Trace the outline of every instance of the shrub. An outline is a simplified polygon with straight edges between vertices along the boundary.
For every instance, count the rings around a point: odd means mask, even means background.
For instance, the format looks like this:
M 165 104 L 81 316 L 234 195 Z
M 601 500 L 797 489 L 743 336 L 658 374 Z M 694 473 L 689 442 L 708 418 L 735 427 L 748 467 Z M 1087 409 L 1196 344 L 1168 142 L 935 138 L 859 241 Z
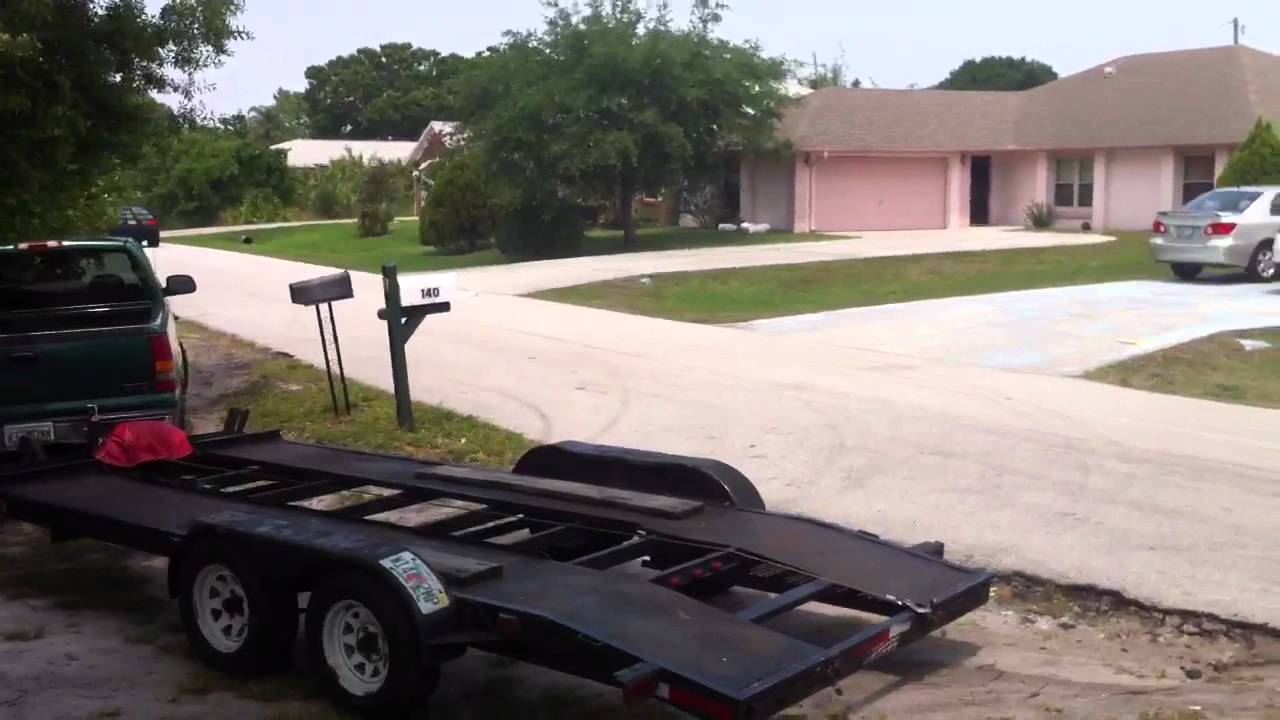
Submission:
M 400 166 L 379 162 L 375 162 L 366 166 L 360 180 L 358 194 L 359 209 L 358 220 L 358 236 L 363 237 L 373 237 L 387 235 L 393 216 L 393 205 L 395 201 L 398 182 L 397 171 L 404 169 Z
M 1034 202 L 1027 205 L 1024 210 L 1024 214 L 1027 224 L 1036 229 L 1045 229 L 1053 227 L 1056 222 L 1056 210 L 1051 204 L 1040 202 Z
M 1239 147 L 1232 153 L 1216 183 L 1220 187 L 1273 184 L 1280 183 L 1280 139 L 1269 122 L 1259 118 L 1249 135 Z
M 357 221 L 358 237 L 376 237 L 383 236 L 388 234 L 393 216 L 392 208 L 382 205 L 373 205 L 361 208 Z
M 229 211 L 226 215 L 226 220 L 232 224 L 244 224 L 274 222 L 287 219 L 288 214 L 283 202 L 274 194 L 265 190 L 255 189 L 249 191 L 238 206 Z
M 494 200 L 490 195 L 484 176 L 474 159 L 462 154 L 456 154 L 431 167 L 428 192 L 419 216 L 419 239 L 422 244 L 436 248 L 440 254 L 460 254 L 474 252 L 492 237 L 495 220 Z
M 570 256 L 580 251 L 584 230 L 581 207 L 560 199 L 525 199 L 518 204 L 502 212 L 498 219 L 495 236 L 497 247 L 503 254 L 515 257 L 542 258 Z

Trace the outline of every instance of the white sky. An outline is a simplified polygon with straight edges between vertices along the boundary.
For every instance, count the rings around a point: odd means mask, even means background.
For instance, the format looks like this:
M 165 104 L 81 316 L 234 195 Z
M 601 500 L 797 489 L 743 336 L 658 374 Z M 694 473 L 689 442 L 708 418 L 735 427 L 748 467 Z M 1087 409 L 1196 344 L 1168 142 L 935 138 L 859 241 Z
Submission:
M 820 60 L 832 60 L 843 50 L 850 74 L 884 87 L 934 84 L 966 58 L 987 55 L 1024 55 L 1047 62 L 1063 76 L 1126 54 L 1231 43 L 1231 17 L 1239 16 L 1246 28 L 1242 42 L 1265 50 L 1280 51 L 1280 3 L 1263 0 L 1144 0 L 1074 0 L 1070 2 L 971 0 L 894 0 L 890 2 L 860 2 L 856 0 L 733 0 L 720 34 L 735 40 L 757 39 L 768 54 L 807 59 L 816 51 Z M 212 111 L 226 113 L 269 102 L 276 88 L 303 89 L 305 68 L 362 47 L 398 40 L 446 52 L 470 54 L 500 42 L 504 29 L 529 29 L 539 25 L 543 10 L 538 0 L 359 0 L 249 0 L 241 21 L 256 37 L 235 47 L 235 56 L 204 78 L 216 87 L 202 99 Z M 682 18 L 688 0 L 674 0 L 677 16 Z M 158 7 L 163 0 L 149 0 L 149 6 Z

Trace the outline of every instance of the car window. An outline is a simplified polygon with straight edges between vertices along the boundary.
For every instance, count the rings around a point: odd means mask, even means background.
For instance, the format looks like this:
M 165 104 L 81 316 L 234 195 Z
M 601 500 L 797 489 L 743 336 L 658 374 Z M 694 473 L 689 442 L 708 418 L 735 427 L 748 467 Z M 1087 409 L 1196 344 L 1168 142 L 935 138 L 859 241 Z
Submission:
M 1215 190 L 1201 195 L 1185 205 L 1183 209 L 1192 212 L 1221 212 L 1238 213 L 1247 210 L 1249 206 L 1261 196 L 1261 192 L 1240 190 Z
M 1271 206 L 1271 210 L 1270 214 L 1273 216 L 1280 216 L 1280 192 L 1273 196 Z
M 0 310 L 40 310 L 90 305 L 105 305 L 152 301 L 156 292 L 150 273 L 123 249 L 85 248 L 81 247 L 26 251 L 0 252 Z

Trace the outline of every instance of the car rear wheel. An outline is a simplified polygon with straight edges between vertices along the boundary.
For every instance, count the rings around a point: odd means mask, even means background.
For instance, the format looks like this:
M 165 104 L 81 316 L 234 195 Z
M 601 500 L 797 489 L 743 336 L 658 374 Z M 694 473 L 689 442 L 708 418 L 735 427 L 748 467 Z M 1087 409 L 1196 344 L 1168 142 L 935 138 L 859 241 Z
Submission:
M 1251 257 L 1246 271 L 1250 279 L 1256 282 L 1272 282 L 1276 277 L 1277 272 L 1273 241 L 1268 240 L 1261 243 L 1256 247 Z
M 1195 280 L 1202 272 L 1205 266 L 1197 264 L 1173 263 L 1171 267 L 1173 274 L 1178 278 L 1184 280 Z

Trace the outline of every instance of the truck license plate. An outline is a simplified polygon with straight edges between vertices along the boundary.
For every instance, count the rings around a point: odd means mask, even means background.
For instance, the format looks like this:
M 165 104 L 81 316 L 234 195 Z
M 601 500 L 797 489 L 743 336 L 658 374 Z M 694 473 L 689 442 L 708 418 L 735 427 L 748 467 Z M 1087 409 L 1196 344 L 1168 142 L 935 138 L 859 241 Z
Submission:
M 2 429 L 5 448 L 17 448 L 22 438 L 50 442 L 54 441 L 54 430 L 52 422 L 5 425 Z

